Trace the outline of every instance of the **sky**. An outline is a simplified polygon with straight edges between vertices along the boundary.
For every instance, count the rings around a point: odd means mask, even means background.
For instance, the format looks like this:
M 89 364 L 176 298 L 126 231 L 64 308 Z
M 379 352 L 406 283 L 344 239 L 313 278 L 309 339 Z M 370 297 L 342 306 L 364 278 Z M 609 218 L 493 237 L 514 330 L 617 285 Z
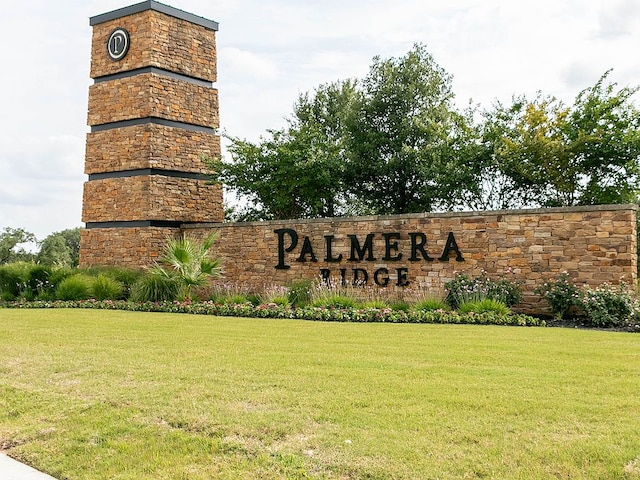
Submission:
M 166 0 L 161 2 L 220 23 L 217 39 L 221 131 L 256 142 L 268 129 L 282 128 L 298 96 L 324 83 L 366 76 L 373 57 L 402 57 L 417 43 L 423 43 L 439 65 L 453 77 L 453 91 L 461 109 L 470 102 L 488 108 L 496 101 L 509 102 L 514 94 L 533 98 L 538 91 L 570 103 L 580 91 L 593 85 L 606 70 L 613 69 L 610 78 L 621 86 L 640 86 L 640 0 L 393 0 L 310 1 L 302 0 Z M 88 100 L 91 34 L 88 18 L 133 4 L 137 0 L 21 0 L 3 5 L 0 21 L 0 58 L 3 68 L 0 77 L 0 228 L 23 228 L 41 239 L 54 232 L 81 226 L 84 159 Z

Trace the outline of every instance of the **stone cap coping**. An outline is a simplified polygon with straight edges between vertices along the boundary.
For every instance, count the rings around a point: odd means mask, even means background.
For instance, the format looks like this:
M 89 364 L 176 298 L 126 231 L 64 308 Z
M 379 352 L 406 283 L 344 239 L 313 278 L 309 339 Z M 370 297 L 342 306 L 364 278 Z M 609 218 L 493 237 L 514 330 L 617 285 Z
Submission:
M 551 207 L 524 209 L 495 210 L 477 211 L 430 212 L 388 215 L 377 215 L 353 217 L 312 218 L 239 222 L 209 223 L 185 223 L 180 226 L 184 229 L 193 229 L 214 227 L 234 227 L 258 225 L 267 225 L 327 223 L 377 221 L 430 218 L 481 217 L 485 216 L 506 215 L 546 214 L 561 213 L 584 212 L 619 211 L 639 211 L 640 207 L 636 204 L 607 204 L 603 205 L 575 206 L 571 207 Z
M 148 0 L 143 2 L 102 14 L 96 16 L 90 17 L 90 26 L 92 26 L 109 21 L 142 12 L 148 10 L 154 10 L 176 18 L 184 20 L 211 30 L 217 31 L 219 26 L 218 22 L 213 21 L 161 3 L 154 0 Z

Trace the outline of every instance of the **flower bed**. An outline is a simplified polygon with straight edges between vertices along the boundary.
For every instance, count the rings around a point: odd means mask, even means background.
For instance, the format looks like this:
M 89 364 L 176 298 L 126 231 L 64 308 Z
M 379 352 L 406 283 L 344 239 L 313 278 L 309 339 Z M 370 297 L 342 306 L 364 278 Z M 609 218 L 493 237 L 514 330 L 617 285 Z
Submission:
M 435 310 L 431 311 L 401 311 L 390 309 L 366 308 L 348 308 L 292 307 L 273 304 L 263 304 L 255 306 L 249 303 L 239 304 L 224 304 L 212 302 L 137 302 L 105 300 L 105 301 L 88 300 L 84 301 L 43 301 L 21 302 L 1 302 L 0 307 L 11 308 L 73 308 L 106 309 L 149 312 L 182 313 L 189 314 L 246 317 L 314 320 L 315 321 L 352 322 L 420 323 L 443 324 L 472 324 L 528 326 L 544 326 L 545 322 L 537 318 L 522 314 L 501 315 L 493 312 L 460 314 L 454 311 Z

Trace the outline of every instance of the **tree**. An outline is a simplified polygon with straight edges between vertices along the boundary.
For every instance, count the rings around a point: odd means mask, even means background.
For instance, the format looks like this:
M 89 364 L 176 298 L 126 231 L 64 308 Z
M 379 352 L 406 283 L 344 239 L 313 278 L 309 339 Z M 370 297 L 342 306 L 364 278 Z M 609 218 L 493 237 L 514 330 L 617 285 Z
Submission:
M 18 261 L 32 261 L 35 255 L 29 252 L 21 245 L 29 243 L 38 243 L 35 235 L 20 228 L 5 227 L 2 233 L 0 233 L 0 264 L 3 264 Z
M 269 135 L 256 143 L 230 137 L 232 162 L 211 161 L 217 180 L 249 199 L 249 205 L 235 217 L 240 220 L 275 219 L 371 214 L 390 214 L 461 209 L 476 210 L 634 202 L 640 189 L 640 113 L 632 101 L 638 88 L 617 88 L 606 72 L 595 85 L 581 92 L 570 107 L 541 93 L 532 101 L 520 95 L 508 105 L 497 103 L 487 111 L 473 106 L 462 112 L 454 108 L 451 78 L 434 60 L 423 45 L 417 44 L 404 57 L 384 59 L 375 56 L 367 76 L 361 81 L 336 82 L 319 87 L 313 94 L 301 94 L 285 129 L 268 131 Z
M 79 261 L 80 228 L 75 228 L 53 233 L 44 239 L 41 244 L 39 252 L 36 259 L 39 264 L 73 267 L 77 266 Z
M 275 219 L 331 216 L 342 214 L 345 207 L 343 180 L 344 134 L 344 123 L 347 111 L 355 93 L 354 82 L 346 81 L 320 86 L 313 95 L 305 94 L 300 96 L 294 108 L 294 114 L 285 129 L 268 131 L 268 136 L 255 143 L 228 136 L 232 161 L 227 163 L 219 159 L 209 159 L 208 164 L 215 173 L 214 178 L 248 199 L 250 204 L 235 217 L 242 220 Z
M 37 255 L 36 260 L 39 263 L 44 265 L 61 266 L 70 267 L 72 262 L 70 252 L 63 237 L 60 235 L 54 235 L 49 236 L 43 240 L 40 250 Z
M 350 193 L 364 202 L 373 213 L 387 214 L 429 211 L 452 203 L 453 199 L 460 196 L 459 187 L 473 179 L 461 152 L 467 152 L 469 132 L 465 123 L 465 117 L 454 110 L 452 103 L 454 97 L 451 87 L 451 78 L 434 60 L 423 45 L 417 44 L 405 57 L 383 60 L 376 56 L 369 72 L 362 85 L 362 92 L 349 119 L 349 157 L 346 169 Z
M 533 101 L 517 96 L 508 108 L 496 103 L 493 111 L 485 112 L 484 135 L 484 151 L 481 161 L 485 174 L 497 180 L 501 186 L 497 193 L 485 190 L 479 194 L 490 203 L 498 201 L 501 208 L 520 206 L 565 206 L 632 202 L 636 199 L 639 187 L 640 133 L 640 112 L 631 101 L 638 88 L 625 88 L 615 91 L 615 84 L 607 83 L 607 71 L 594 86 L 581 91 L 570 108 L 554 98 L 540 95 Z

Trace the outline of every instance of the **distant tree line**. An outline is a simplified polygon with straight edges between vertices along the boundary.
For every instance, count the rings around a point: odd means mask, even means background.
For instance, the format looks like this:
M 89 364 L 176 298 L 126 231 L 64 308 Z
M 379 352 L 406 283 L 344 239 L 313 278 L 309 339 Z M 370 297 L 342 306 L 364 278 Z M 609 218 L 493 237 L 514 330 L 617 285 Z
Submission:
M 42 241 L 38 241 L 35 235 L 21 228 L 5 227 L 0 233 L 0 265 L 10 263 L 22 261 L 62 267 L 78 267 L 79 256 L 80 228 L 68 229 L 53 233 L 48 236 Z M 38 249 L 32 252 L 25 247 L 31 243 Z
M 256 220 L 374 214 L 392 214 L 469 209 L 478 210 L 546 206 L 566 206 L 635 202 L 639 191 L 640 112 L 632 100 L 638 87 L 617 87 L 607 72 L 592 86 L 579 93 L 571 106 L 541 92 L 532 100 L 515 95 L 509 105 L 497 102 L 487 109 L 471 105 L 462 112 L 454 106 L 452 79 L 435 61 L 423 45 L 417 44 L 404 57 L 385 59 L 376 56 L 365 79 L 349 79 L 319 86 L 313 93 L 300 94 L 285 128 L 268 131 L 257 143 L 227 135 L 231 159 L 207 159 L 216 179 L 242 198 L 244 206 L 228 213 L 233 220 Z

